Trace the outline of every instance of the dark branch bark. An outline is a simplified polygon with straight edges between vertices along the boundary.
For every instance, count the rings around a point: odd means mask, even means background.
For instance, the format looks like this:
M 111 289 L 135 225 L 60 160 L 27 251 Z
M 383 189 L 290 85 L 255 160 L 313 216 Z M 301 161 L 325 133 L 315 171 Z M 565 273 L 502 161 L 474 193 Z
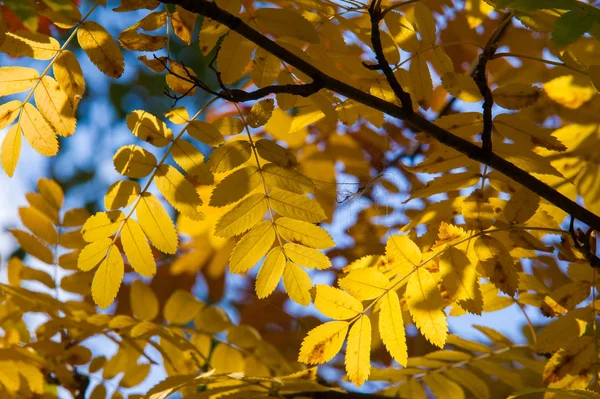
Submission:
M 383 72 L 396 97 L 400 100 L 403 109 L 409 114 L 413 113 L 412 101 L 410 95 L 406 92 L 405 92 L 394 74 L 392 69 L 383 52 L 379 27 L 382 16 L 380 5 L 380 0 L 372 0 L 372 2 L 368 9 L 371 21 L 371 40 L 378 64 L 375 66 Z
M 284 48 L 252 28 L 237 17 L 221 9 L 214 3 L 204 0 L 159 0 L 164 3 L 175 4 L 180 6 L 187 10 L 212 19 L 228 27 L 313 79 L 322 83 L 324 88 L 331 90 L 362 104 L 404 121 L 413 130 L 426 132 L 438 141 L 460 152 L 473 160 L 486 164 L 537 194 L 562 210 L 596 230 L 600 231 L 600 217 L 591 212 L 528 173 L 497 155 L 488 153 L 478 146 L 441 128 L 417 113 L 409 112 L 401 107 L 359 90 L 324 73 L 309 63 Z
M 485 52 L 479 56 L 479 60 L 473 77 L 484 100 L 483 107 L 483 130 L 481 134 L 482 148 L 486 153 L 491 154 L 492 152 L 492 143 L 491 139 L 493 126 L 493 114 L 492 116 L 493 98 L 492 93 L 487 81 L 487 74 L 486 70 L 487 66 L 488 56 Z

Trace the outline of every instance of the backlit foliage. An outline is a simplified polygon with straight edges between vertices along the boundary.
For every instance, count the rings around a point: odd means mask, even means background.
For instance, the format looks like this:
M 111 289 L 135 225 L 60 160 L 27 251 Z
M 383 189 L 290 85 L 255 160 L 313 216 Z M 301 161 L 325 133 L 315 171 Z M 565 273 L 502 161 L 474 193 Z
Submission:
M 147 87 L 154 96 L 166 89 L 161 113 L 129 108 L 124 122 L 130 134 L 111 160 L 117 176 L 94 206 L 67 209 L 63 189 L 55 180 L 40 178 L 18 213 L 23 226 L 9 229 L 21 250 L 6 260 L 7 282 L 0 284 L 0 396 L 10 398 L 103 397 L 164 399 L 177 392 L 191 398 L 313 397 L 335 391 L 336 397 L 364 384 L 378 395 L 406 398 L 600 397 L 597 257 L 596 242 L 600 211 L 600 10 L 589 2 L 573 0 L 413 0 L 407 1 L 301 0 L 121 0 L 120 4 L 63 0 L 5 1 L 0 10 L 0 92 L 1 166 L 9 177 L 27 161 L 19 159 L 24 141 L 42 156 L 57 156 L 61 142 L 78 133 L 79 104 L 86 95 L 86 77 L 79 61 L 86 58 L 109 79 L 118 79 L 131 67 L 159 76 L 163 87 Z M 486 343 L 464 339 L 449 329 L 449 318 L 495 312 L 512 306 L 521 319 L 505 321 L 524 330 L 521 344 L 486 326 L 476 326 Z M 122 30 L 115 37 L 96 15 L 101 8 Z M 205 69 L 199 72 L 183 62 L 182 53 L 191 54 Z M 528 316 L 537 311 L 548 323 L 534 324 Z M 207 288 L 199 295 L 196 280 Z

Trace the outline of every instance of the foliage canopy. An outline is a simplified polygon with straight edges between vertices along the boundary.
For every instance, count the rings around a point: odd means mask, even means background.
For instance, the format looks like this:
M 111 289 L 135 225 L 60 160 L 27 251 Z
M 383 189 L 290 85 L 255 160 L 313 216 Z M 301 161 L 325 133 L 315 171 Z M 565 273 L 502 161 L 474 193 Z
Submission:
M 373 397 L 499 398 L 516 397 L 599 398 L 598 266 L 596 235 L 600 228 L 600 94 L 600 8 L 578 0 L 410 0 L 406 1 L 304 0 L 121 0 L 120 4 L 63 0 L 5 0 L 0 11 L 0 91 L 1 167 L 9 177 L 25 165 L 20 156 L 24 144 L 46 157 L 57 157 L 94 110 L 87 105 L 90 62 L 108 79 L 126 79 L 126 90 L 142 85 L 149 95 L 124 106 L 123 125 L 111 138 L 114 171 L 105 194 L 84 207 L 71 207 L 82 180 L 40 178 L 18 213 L 22 226 L 9 229 L 20 249 L 6 260 L 7 280 L 0 284 L 0 396 L 4 398 L 103 397 L 163 399 L 180 392 L 185 398 L 332 397 Z M 474 326 L 486 337 L 484 344 L 451 333 L 447 319 L 493 312 L 512 306 L 520 319 L 506 321 L 523 327 L 523 344 L 485 326 Z M 545 324 L 531 322 L 532 312 L 547 317 Z

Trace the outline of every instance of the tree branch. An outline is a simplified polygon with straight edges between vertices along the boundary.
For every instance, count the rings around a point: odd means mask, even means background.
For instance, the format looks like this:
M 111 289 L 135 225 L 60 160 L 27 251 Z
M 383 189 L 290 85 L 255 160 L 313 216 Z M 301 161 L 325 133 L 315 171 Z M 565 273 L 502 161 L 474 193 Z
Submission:
M 378 64 L 376 65 L 377 69 L 381 69 L 385 76 L 396 97 L 400 100 L 403 109 L 408 113 L 413 113 L 412 101 L 410 95 L 406 92 L 405 92 L 394 74 L 392 69 L 384 54 L 382 46 L 379 25 L 382 18 L 382 15 L 380 7 L 380 0 L 372 0 L 372 1 L 368 9 L 371 21 L 371 40 Z
M 477 145 L 459 137 L 436 125 L 417 113 L 410 112 L 395 104 L 388 102 L 338 80 L 326 74 L 308 62 L 297 56 L 254 29 L 237 17 L 219 8 L 215 3 L 204 0 L 159 0 L 164 3 L 179 5 L 189 11 L 196 13 L 214 20 L 226 26 L 288 64 L 317 81 L 322 82 L 324 88 L 334 91 L 348 98 L 382 112 L 390 116 L 404 121 L 408 126 L 416 131 L 424 131 L 438 141 L 481 163 L 486 164 L 537 194 L 559 208 L 596 230 L 600 231 L 600 216 L 596 215 L 510 162 L 495 154 L 489 154 Z

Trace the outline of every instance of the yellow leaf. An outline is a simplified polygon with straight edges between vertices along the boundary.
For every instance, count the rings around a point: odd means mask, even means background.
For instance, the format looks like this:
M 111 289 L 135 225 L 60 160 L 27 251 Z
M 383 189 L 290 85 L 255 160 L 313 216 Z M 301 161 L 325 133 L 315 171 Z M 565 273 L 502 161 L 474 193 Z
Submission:
M 327 249 L 335 246 L 335 244 L 328 232 L 321 227 L 310 223 L 285 217 L 280 217 L 275 222 L 278 234 L 283 238 L 288 241 L 296 242 L 309 247 L 320 249 Z
M 20 246 L 24 251 L 40 260 L 45 263 L 49 264 L 53 264 L 53 256 L 51 250 L 35 237 L 29 234 L 24 231 L 16 229 L 10 229 L 9 231 L 15 238 L 18 242 Z
M 194 84 L 192 79 L 197 77 L 197 74 L 192 69 L 185 66 L 174 61 L 169 61 L 171 73 L 170 71 L 166 77 L 166 82 L 169 87 L 178 94 L 187 96 L 195 94 L 198 88 Z
M 113 235 L 120 227 L 125 218 L 124 214 L 120 211 L 111 211 L 109 212 L 99 212 L 89 218 L 82 227 L 81 232 L 85 241 L 89 242 L 93 242 Z
M 48 60 L 55 56 L 60 49 L 60 45 L 58 41 L 52 37 L 39 33 L 20 30 L 16 32 L 6 32 L 6 37 L 4 42 L 0 47 L 0 52 L 3 52 L 14 58 L 24 56 L 39 60 Z
M 294 107 L 298 99 L 298 96 L 286 93 L 277 93 L 276 96 L 278 107 L 282 110 L 288 111 Z M 296 84 L 295 80 L 291 73 L 285 68 L 281 70 L 277 80 L 279 85 Z M 289 127 L 287 130 L 289 131 Z
M 423 56 L 416 54 L 415 55 L 412 60 L 409 69 L 410 75 L 410 83 L 409 87 L 412 98 L 417 103 L 424 109 L 428 109 L 431 103 L 433 94 L 433 85 L 428 66 Z
M 22 92 L 32 88 L 39 78 L 39 74 L 35 69 L 17 66 L 13 66 L 9 67 L 0 67 L 0 96 L 4 96 Z
M 67 96 L 72 105 L 72 106 L 75 111 L 85 91 L 85 81 L 81 67 L 77 58 L 71 51 L 63 50 L 59 56 L 56 59 L 53 65 L 53 72 L 55 78 L 59 84 L 61 89 Z
M 208 161 L 211 170 L 215 173 L 223 173 L 233 169 L 245 163 L 251 156 L 252 152 L 250 143 L 246 141 L 231 141 L 233 142 L 228 142 L 214 150 L 211 154 Z
M 188 113 L 185 107 L 181 106 L 180 107 L 174 108 L 169 111 L 165 112 L 164 116 L 168 118 L 172 123 L 177 124 L 183 124 L 190 121 L 189 120 L 190 118 Z
M 257 128 L 264 125 L 268 122 L 271 117 L 274 107 L 274 99 L 264 99 L 254 104 L 251 109 L 246 119 L 248 126 L 253 128 Z
M 199 184 L 212 184 L 214 180 L 214 177 L 209 169 L 209 165 L 204 162 L 204 155 L 191 143 L 183 139 L 178 139 L 172 147 L 172 156 L 174 161 L 190 175 L 197 179 Z
M 58 239 L 58 234 L 50 219 L 41 211 L 34 207 L 19 207 L 19 215 L 23 223 L 34 235 L 51 245 L 57 244 Z
M 141 192 L 141 188 L 138 182 L 127 180 L 120 181 L 117 181 L 108 188 L 107 193 L 104 198 L 104 204 L 107 209 L 112 210 L 128 206 L 132 204 Z
M 405 16 L 399 13 L 393 12 L 387 12 L 384 19 L 394 41 L 403 50 L 412 53 L 416 53 L 419 49 L 419 41 L 418 41 L 415 29 Z
M 380 37 L 383 51 L 385 59 L 387 60 L 390 65 L 397 65 L 400 61 L 400 56 L 397 45 L 389 34 L 385 31 L 380 31 Z
M 185 325 L 196 317 L 196 315 L 203 309 L 204 304 L 197 299 L 189 292 L 184 290 L 178 289 L 172 294 L 166 302 L 163 312 L 164 318 L 168 323 L 173 324 Z
M 325 213 L 318 202 L 308 197 L 277 189 L 273 189 L 269 195 L 269 201 L 273 210 L 282 216 L 314 223 L 318 223 L 327 219 Z
M 455 73 L 454 65 L 451 58 L 448 56 L 443 47 L 435 47 L 431 53 L 431 61 L 434 67 L 440 76 L 442 76 L 448 73 Z
M 270 163 L 262 166 L 262 175 L 267 185 L 271 186 L 271 185 L 286 191 L 292 192 L 298 194 L 306 194 L 315 192 L 315 187 L 313 181 L 294 169 L 285 169 L 274 164 Z
M 4 129 L 4 128 L 12 123 L 17 117 L 22 106 L 22 102 L 17 100 L 13 100 L 1 105 L 0 106 L 0 129 Z
M 382 273 L 372 268 L 351 270 L 350 273 L 338 281 L 338 285 L 353 296 L 362 301 L 376 298 L 381 295 L 384 294 L 389 285 L 389 279 Z
M 434 345 L 443 348 L 447 337 L 448 332 L 446 316 L 442 309 L 444 308 L 444 303 L 436 282 L 429 271 L 422 267 L 416 270 L 410 277 L 406 289 L 406 300 L 409 311 L 421 333 Z
M 371 340 L 371 323 L 368 316 L 362 315 L 354 324 L 350 330 L 348 337 L 345 361 L 346 369 L 349 380 L 354 383 L 357 387 L 362 385 L 369 377 L 371 365 L 370 362 Z
M 477 86 L 477 85 L 471 76 L 453 72 L 451 73 L 447 73 L 442 76 L 442 85 L 452 96 L 456 97 L 465 102 L 477 102 L 483 99 Z
M 227 314 L 223 309 L 215 306 L 205 306 L 197 316 L 194 321 L 195 326 L 209 333 L 214 334 L 221 332 L 231 327 L 232 323 Z
M 543 84 L 544 91 L 545 91 L 549 98 L 569 109 L 576 109 L 591 99 L 596 93 L 594 89 L 588 85 L 582 86 L 574 82 L 574 75 L 565 75 L 553 79 Z
M 474 246 L 475 252 L 483 268 L 486 273 L 486 277 L 500 289 L 510 296 L 514 296 L 518 288 L 519 279 L 515 265 L 511 255 L 502 243 L 498 240 L 490 236 L 482 235 L 476 239 Z
M 177 5 L 176 8 L 177 11 L 171 14 L 171 21 L 173 28 L 173 32 L 184 42 L 189 45 L 191 44 L 192 34 L 194 27 L 197 15 Z
M 209 205 L 215 207 L 221 207 L 238 201 L 251 192 L 262 183 L 261 174 L 256 166 L 248 166 L 237 170 L 227 176 L 218 184 L 217 184 L 212 193 Z
M 485 381 L 472 372 L 464 368 L 455 368 L 449 368 L 444 373 L 454 381 L 458 382 L 468 390 L 470 391 L 473 397 L 483 399 L 490 399 L 490 389 Z
M 420 264 L 422 259 L 422 255 L 420 250 L 416 244 L 406 235 L 393 235 L 388 238 L 386 246 L 386 256 L 387 260 L 390 264 L 390 267 L 395 273 L 403 276 L 407 274 Z
M 455 301 L 473 299 L 475 299 L 475 292 L 477 289 L 477 274 L 475 266 L 463 252 L 455 247 L 449 246 L 445 252 L 441 256 L 439 260 L 440 275 L 444 285 L 451 299 Z
M 296 264 L 309 268 L 315 268 L 321 270 L 331 267 L 331 262 L 329 258 L 318 250 L 301 245 L 292 243 L 286 243 L 284 246 L 284 250 L 287 257 Z
M 541 147 L 555 151 L 563 151 L 567 150 L 566 146 L 552 134 L 550 129 L 538 126 L 531 121 L 516 114 L 500 114 L 495 117 L 493 121 L 494 125 L 494 131 L 518 144 L 529 147 L 532 145 Z
M 257 87 L 261 88 L 273 84 L 279 75 L 281 61 L 276 57 L 260 47 L 258 47 L 255 53 L 255 56 L 253 62 L 253 67 L 251 72 L 252 80 Z
M 255 45 L 234 31 L 230 31 L 221 44 L 217 57 L 217 61 L 218 69 L 221 74 L 222 81 L 226 84 L 231 84 L 240 79 L 243 75 L 246 67 L 250 61 Z
M 208 145 L 213 146 L 217 146 L 223 143 L 224 139 L 222 135 L 217 128 L 210 124 L 206 122 L 202 121 L 190 121 L 187 127 L 187 132 L 191 137 Z
M 408 359 L 407 350 L 406 338 L 402 316 L 402 312 L 398 296 L 395 291 L 391 290 L 385 294 L 380 303 L 379 324 L 379 332 L 381 339 L 390 355 L 402 366 L 406 368 Z
M 108 251 L 113 244 L 113 240 L 109 238 L 104 238 L 93 242 L 85 246 L 81 251 L 78 256 L 77 261 L 77 266 L 80 270 L 84 271 L 88 271 L 94 268 L 105 258 Z
M 265 139 L 261 139 L 256 142 L 255 145 L 259 155 L 264 159 L 277 165 L 283 168 L 289 168 L 297 165 L 298 164 L 296 156 L 286 149 L 275 143 L 274 141 Z
M 242 353 L 238 350 L 230 346 L 223 343 L 218 343 L 212 353 L 211 360 L 211 366 L 219 373 L 227 374 L 232 373 L 243 372 L 245 367 L 245 361 Z
M 334 319 L 341 320 L 349 319 L 359 315 L 363 312 L 363 307 L 362 303 L 351 295 L 339 289 L 324 284 L 316 285 L 316 292 L 314 304 L 317 309 L 326 316 Z
M 22 280 L 30 280 L 37 281 L 43 284 L 52 289 L 56 288 L 56 284 L 52 277 L 47 273 L 41 270 L 25 267 L 21 271 L 21 276 L 20 276 Z
M 118 78 L 123 74 L 124 68 L 124 59 L 117 43 L 103 27 L 97 23 L 92 21 L 87 21 L 82 24 L 77 32 L 78 41 L 81 47 L 88 56 L 93 64 L 103 73 L 112 78 Z
M 142 110 L 136 110 L 126 116 L 126 122 L 128 127 L 136 137 L 157 147 L 163 147 L 170 143 L 173 138 L 173 134 L 163 121 L 160 120 L 155 116 Z
M 143 193 L 137 206 L 136 213 L 138 221 L 144 232 L 149 239 L 153 246 L 162 252 L 168 254 L 176 254 L 178 243 L 178 235 L 171 219 L 158 199 L 153 195 L 149 193 Z
M 122 281 L 124 274 L 124 264 L 122 256 L 116 246 L 112 246 L 109 250 L 106 258 L 101 262 L 99 267 L 94 276 L 92 283 L 92 296 L 96 304 L 103 309 L 107 308 L 115 299 Z
M 73 109 L 65 93 L 60 88 L 57 82 L 52 78 L 48 76 L 43 76 L 34 91 L 34 96 L 36 104 L 44 118 L 50 123 L 58 134 L 65 137 L 71 136 L 74 132 L 76 128 L 76 121 Z
M 256 282 L 256 291 L 258 298 L 265 298 L 273 292 L 277 286 L 284 272 L 284 269 L 286 265 L 286 257 L 284 252 L 281 247 L 277 246 L 271 250 L 267 255 L 264 262 L 259 271 Z
M 276 35 L 287 36 L 309 43 L 316 44 L 320 43 L 319 35 L 311 23 L 297 12 L 290 9 L 278 8 L 261 8 L 255 11 L 255 17 L 259 25 L 264 29 Z
M 221 217 L 215 227 L 215 235 L 221 237 L 232 237 L 243 233 L 251 228 L 263 218 L 268 209 L 268 205 L 265 195 L 261 193 L 257 193 L 249 196 L 234 207 Z
M 29 103 L 25 103 L 22 110 L 20 122 L 23 134 L 28 143 L 32 146 L 32 148 L 41 154 L 47 156 L 55 156 L 58 152 L 59 146 L 56 134 L 52 128 L 35 107 Z
M 540 203 L 540 197 L 523 187 L 511 195 L 510 199 L 506 204 L 503 211 L 507 221 L 512 224 L 522 224 L 529 220 L 535 213 L 539 207 Z
M 468 229 L 485 230 L 491 227 L 495 220 L 494 209 L 489 200 L 485 196 L 481 190 L 474 190 L 462 203 L 462 212 Z
M 125 221 L 121 235 L 121 243 L 127 259 L 134 270 L 141 275 L 147 277 L 152 277 L 156 272 L 156 263 L 149 244 L 143 231 L 137 222 L 130 218 Z
M 287 262 L 283 276 L 284 287 L 290 299 L 299 304 L 306 306 L 310 305 L 311 299 L 310 290 L 312 286 L 312 282 L 310 276 L 299 266 L 292 262 Z
M 230 269 L 231 273 L 243 273 L 251 268 L 268 252 L 276 238 L 275 232 L 270 221 L 263 221 L 255 226 L 245 235 L 239 241 L 234 248 L 231 254 L 230 261 Z
M 321 364 L 330 361 L 340 350 L 344 342 L 348 329 L 349 323 L 344 321 L 331 321 L 318 326 L 312 329 L 303 340 L 298 359 L 299 362 L 310 364 Z
M 156 36 L 143 33 L 138 33 L 135 29 L 129 28 L 120 33 L 117 39 L 123 48 L 134 51 L 157 51 L 165 47 L 167 43 L 167 38 L 164 36 Z
M 157 165 L 157 161 L 154 155 L 148 151 L 135 145 L 128 145 L 120 148 L 115 154 L 113 161 L 116 171 L 123 175 L 134 178 L 141 178 L 146 176 L 152 172 Z
M 450 174 L 450 173 L 437 177 L 427 182 L 423 187 L 413 190 L 410 197 L 403 202 L 405 203 L 415 198 L 425 198 L 435 194 L 445 193 L 472 186 L 480 180 L 480 172 L 478 171 L 470 170 L 466 172 Z
M 517 110 L 531 106 L 535 104 L 539 100 L 542 95 L 542 90 L 539 88 L 526 83 L 514 82 L 496 88 L 492 93 L 494 102 L 505 109 Z
M 3 139 L 0 151 L 0 156 L 3 169 L 9 177 L 12 177 L 16 168 L 19 159 L 21 147 L 21 133 L 18 125 L 12 125 Z
M 195 188 L 176 168 L 166 164 L 163 164 L 158 167 L 154 180 L 159 190 L 171 205 L 183 215 L 193 220 L 200 220 L 204 219 L 204 214 L 199 211 L 202 201 Z
M 62 206 L 64 199 L 64 193 L 60 185 L 53 180 L 44 178 L 40 178 L 37 183 L 37 188 L 42 196 L 54 209 L 59 210 Z
M 436 398 L 443 399 L 464 399 L 465 397 L 464 390 L 455 382 L 446 377 L 440 373 L 427 373 L 423 379 L 424 383 L 428 386 Z
M 130 302 L 133 315 L 139 320 L 150 321 L 157 317 L 159 310 L 159 305 L 158 298 L 149 285 L 140 280 L 137 280 L 132 283 L 130 290 Z
M 414 11 L 415 24 L 417 29 L 421 36 L 422 41 L 427 44 L 432 45 L 436 44 L 436 25 L 435 21 L 431 12 L 424 4 L 419 2 L 415 4 Z

